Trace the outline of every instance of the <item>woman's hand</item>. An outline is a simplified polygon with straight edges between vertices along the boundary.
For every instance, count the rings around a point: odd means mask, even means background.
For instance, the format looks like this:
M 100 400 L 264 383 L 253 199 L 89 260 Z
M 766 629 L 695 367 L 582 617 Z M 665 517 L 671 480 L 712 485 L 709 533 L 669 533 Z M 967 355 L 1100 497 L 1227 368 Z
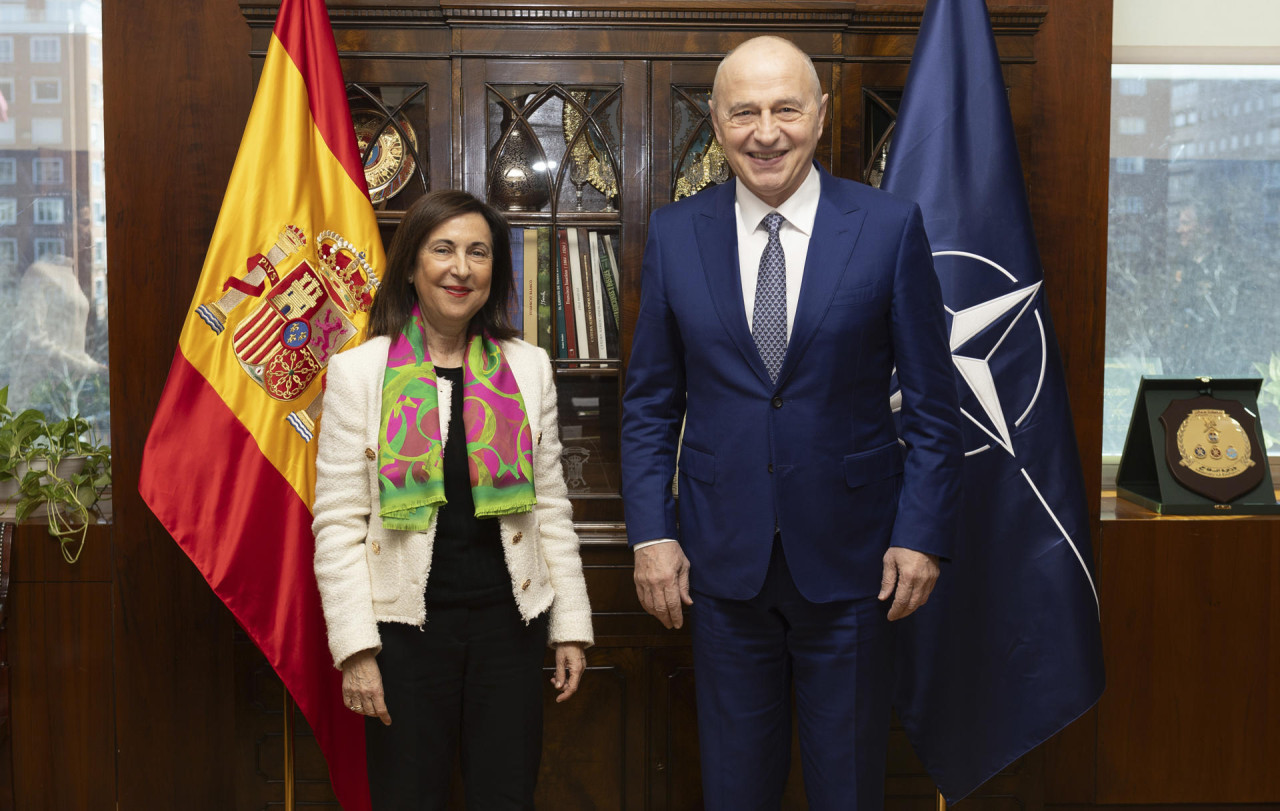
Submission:
M 391 725 L 391 719 L 385 704 L 382 681 L 374 652 L 370 649 L 351 655 L 342 663 L 342 689 L 344 702 L 349 709 L 362 715 L 379 717 L 385 725 Z
M 581 678 L 586 668 L 586 663 L 584 647 L 581 643 L 573 642 L 565 642 L 556 644 L 555 661 L 555 670 L 551 682 L 556 689 L 560 690 L 560 694 L 556 699 L 557 703 L 563 702 L 571 697 L 577 689 Z

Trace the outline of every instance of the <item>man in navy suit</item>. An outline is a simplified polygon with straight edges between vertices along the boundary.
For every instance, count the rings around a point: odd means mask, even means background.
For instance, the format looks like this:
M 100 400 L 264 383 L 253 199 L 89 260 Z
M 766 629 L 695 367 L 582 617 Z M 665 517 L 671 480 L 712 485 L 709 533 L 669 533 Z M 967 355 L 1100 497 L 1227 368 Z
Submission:
M 683 606 L 691 606 L 704 803 L 709 811 L 779 808 L 789 764 L 791 688 L 795 689 L 806 794 L 811 809 L 881 808 L 892 684 L 890 624 L 925 603 L 947 554 L 958 502 L 961 449 L 955 386 L 942 301 L 918 207 L 910 201 L 829 175 L 813 161 L 829 103 L 810 59 L 787 39 L 760 37 L 741 44 L 718 67 L 710 105 L 714 130 L 737 179 L 653 213 L 644 259 L 641 299 L 624 394 L 622 437 L 623 494 L 639 599 L 667 628 L 683 625 Z M 902 397 L 899 426 L 890 407 L 893 372 Z M 678 508 L 670 484 L 678 465 Z

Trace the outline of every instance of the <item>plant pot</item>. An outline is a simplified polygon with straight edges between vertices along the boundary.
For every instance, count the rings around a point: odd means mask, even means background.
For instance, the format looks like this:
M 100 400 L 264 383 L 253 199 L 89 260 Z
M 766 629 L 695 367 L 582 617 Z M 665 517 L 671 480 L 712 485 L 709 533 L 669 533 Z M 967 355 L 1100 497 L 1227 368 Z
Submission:
M 24 462 L 17 465 L 14 470 L 15 480 L 0 482 L 0 519 L 13 522 L 16 518 L 16 507 L 21 495 L 17 492 L 20 480 L 30 471 L 40 471 L 48 469 L 46 460 L 36 459 L 29 465 Z M 60 478 L 68 478 L 81 472 L 86 464 L 86 456 L 72 456 L 63 459 L 54 470 Z M 35 507 L 25 520 L 47 519 L 49 512 L 48 504 L 42 502 Z M 11 492 L 5 488 L 12 487 Z

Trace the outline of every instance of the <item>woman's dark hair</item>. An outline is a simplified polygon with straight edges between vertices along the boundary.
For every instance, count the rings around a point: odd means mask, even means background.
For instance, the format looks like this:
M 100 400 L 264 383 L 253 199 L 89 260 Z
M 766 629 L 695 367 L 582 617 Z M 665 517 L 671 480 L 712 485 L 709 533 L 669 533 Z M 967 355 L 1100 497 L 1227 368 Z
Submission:
M 416 302 L 416 292 L 412 282 L 420 250 L 432 232 L 449 220 L 465 214 L 478 213 L 485 218 L 491 232 L 492 264 L 489 299 L 471 319 L 470 330 L 482 329 L 495 339 L 506 339 L 519 335 L 510 322 L 508 307 L 515 294 L 508 221 L 500 212 L 467 192 L 456 190 L 441 190 L 423 196 L 410 207 L 394 234 L 388 253 L 386 270 L 371 308 L 366 332 L 369 337 L 384 336 L 395 337 L 402 332 Z

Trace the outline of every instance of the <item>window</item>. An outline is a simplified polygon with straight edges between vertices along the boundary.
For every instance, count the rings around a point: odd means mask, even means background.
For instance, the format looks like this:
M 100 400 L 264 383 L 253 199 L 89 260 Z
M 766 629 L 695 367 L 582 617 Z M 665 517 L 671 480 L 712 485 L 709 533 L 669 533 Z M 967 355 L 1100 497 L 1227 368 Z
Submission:
M 7 267 L 11 268 L 16 266 L 18 262 L 17 247 L 17 243 L 16 239 L 10 238 L 0 239 L 0 267 Z
M 32 119 L 31 126 L 31 139 L 33 144 L 60 144 L 63 140 L 63 118 L 42 117 Z
M 17 202 L 15 198 L 0 198 L 0 225 L 12 225 L 16 223 L 17 217 Z
M 1118 123 L 1119 133 L 1126 135 L 1136 135 L 1145 134 L 1146 130 L 1146 121 L 1143 117 L 1121 117 Z
M 14 79 L 5 77 L 7 78 L 0 78 L 0 94 L 5 98 L 6 102 L 11 104 L 15 100 L 14 87 Z
M 34 223 L 39 224 L 62 224 L 65 219 L 65 204 L 62 197 L 43 197 L 34 199 Z
M 92 203 L 92 211 L 93 223 L 96 225 L 105 225 L 106 221 L 106 208 L 104 200 L 94 200 Z
M 104 163 L 101 159 L 91 161 L 90 166 L 91 181 L 94 185 L 99 186 L 104 185 L 105 181 Z
M 56 37 L 43 37 L 33 36 L 30 41 L 30 61 L 37 63 L 57 63 L 61 61 L 61 40 Z
M 61 256 L 65 256 L 65 242 L 63 238 L 38 238 L 34 240 L 34 254 L 36 261 L 48 260 Z
M 1144 171 L 1144 159 L 1141 157 L 1115 157 L 1116 171 L 1121 174 L 1142 174 Z
M 1139 134 L 1137 122 L 1144 122 L 1146 139 L 1113 138 L 1107 269 L 1107 306 L 1103 417 L 1103 454 L 1119 456 L 1127 432 L 1140 375 L 1201 376 L 1264 376 L 1259 405 L 1269 453 L 1280 453 L 1280 379 L 1271 379 L 1272 369 L 1280 369 L 1280 321 L 1274 314 L 1280 296 L 1280 275 L 1273 272 L 1275 256 L 1280 255 L 1280 184 L 1280 130 L 1270 101 L 1280 96 L 1280 65 L 1139 65 L 1115 64 L 1112 69 L 1112 120 L 1115 134 Z M 1124 94 L 1124 86 L 1142 78 L 1147 93 L 1140 98 Z
M 1118 92 L 1123 95 L 1130 96 L 1141 96 L 1146 94 L 1146 79 L 1138 78 L 1131 79 L 1123 79 L 1118 84 Z
M 61 80 L 57 78 L 33 78 L 31 82 L 32 88 L 32 102 L 38 104 L 47 104 L 60 103 L 62 98 L 61 87 Z
M 0 159 L 0 185 L 10 185 L 16 183 L 16 170 L 17 158 L 4 157 Z
M 15 123 L 14 119 L 11 115 L 8 121 L 0 122 L 0 143 L 13 143 L 15 140 Z
M 106 264 L 106 246 L 105 239 L 100 238 L 93 241 L 93 262 L 96 264 Z
M 0 38 L 0 62 L 6 63 L 13 62 L 14 56 L 14 42 L 12 36 L 4 36 Z
M 32 178 L 34 184 L 63 184 L 63 158 L 35 158 L 32 162 Z

